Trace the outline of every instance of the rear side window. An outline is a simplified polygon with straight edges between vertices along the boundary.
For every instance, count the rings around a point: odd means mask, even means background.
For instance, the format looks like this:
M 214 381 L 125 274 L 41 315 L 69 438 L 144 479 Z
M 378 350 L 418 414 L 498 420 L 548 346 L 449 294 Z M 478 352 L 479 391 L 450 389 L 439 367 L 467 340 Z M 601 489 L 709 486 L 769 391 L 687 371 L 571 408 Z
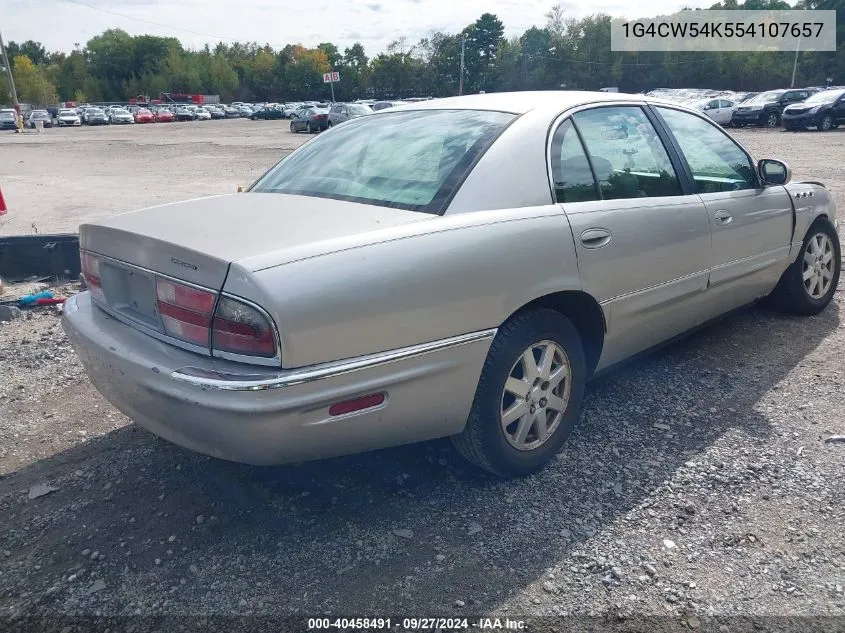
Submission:
M 744 151 L 717 126 L 692 114 L 668 108 L 658 107 L 658 111 L 675 137 L 691 169 L 697 194 L 752 189 L 756 187 L 753 165 Z
M 515 117 L 510 113 L 467 110 L 424 110 L 388 113 L 355 118 L 306 144 L 282 161 L 255 184 L 250 191 L 273 192 L 338 199 L 423 212 L 440 213 L 474 163 Z
M 569 203 L 599 200 L 600 197 L 595 179 L 584 149 L 571 120 L 566 120 L 558 128 L 552 140 L 551 161 L 555 194 L 558 203 Z
M 656 131 L 641 108 L 634 106 L 618 106 L 597 108 L 576 113 L 573 118 L 583 139 L 604 199 L 674 196 L 683 195 L 680 182 L 666 150 Z

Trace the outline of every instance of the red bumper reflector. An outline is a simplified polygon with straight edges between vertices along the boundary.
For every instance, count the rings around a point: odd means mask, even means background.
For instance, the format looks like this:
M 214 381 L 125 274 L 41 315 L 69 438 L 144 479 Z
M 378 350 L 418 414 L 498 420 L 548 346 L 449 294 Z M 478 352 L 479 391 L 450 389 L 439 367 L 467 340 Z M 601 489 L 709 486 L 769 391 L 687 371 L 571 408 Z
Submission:
M 378 393 L 365 396 L 351 400 L 336 403 L 330 406 L 329 411 L 330 416 L 339 416 L 353 412 L 375 407 L 381 405 L 385 400 L 385 393 Z

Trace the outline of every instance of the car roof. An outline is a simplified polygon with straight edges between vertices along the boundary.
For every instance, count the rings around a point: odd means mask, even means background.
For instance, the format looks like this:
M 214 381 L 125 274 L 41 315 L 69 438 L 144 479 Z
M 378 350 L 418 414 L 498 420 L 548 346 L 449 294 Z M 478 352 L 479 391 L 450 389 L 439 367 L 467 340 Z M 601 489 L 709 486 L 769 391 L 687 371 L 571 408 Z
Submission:
M 481 94 L 442 98 L 404 104 L 396 107 L 402 110 L 459 109 L 501 111 L 522 114 L 534 110 L 558 111 L 578 105 L 602 102 L 626 101 L 655 102 L 665 103 L 667 101 L 636 94 L 595 92 L 583 91 L 524 91 Z

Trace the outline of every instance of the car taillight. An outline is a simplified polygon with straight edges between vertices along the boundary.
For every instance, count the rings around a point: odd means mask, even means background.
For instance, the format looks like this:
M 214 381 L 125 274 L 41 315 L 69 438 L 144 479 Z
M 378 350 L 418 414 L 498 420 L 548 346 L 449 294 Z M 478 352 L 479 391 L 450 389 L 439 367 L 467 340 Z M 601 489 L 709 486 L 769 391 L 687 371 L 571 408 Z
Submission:
M 156 278 L 157 306 L 166 334 L 180 340 L 207 348 L 210 340 L 210 328 L 216 297 L 216 293 L 198 289 L 161 278 Z
M 212 351 L 217 351 L 249 356 L 272 357 L 276 355 L 276 339 L 274 331 L 268 319 L 258 309 L 229 297 L 224 296 L 219 299 L 214 316 L 212 326 Z
M 105 304 L 105 298 L 102 287 L 102 281 L 100 275 L 100 262 L 99 258 L 85 251 L 80 251 L 81 263 L 81 271 L 89 291 L 94 299 Z
M 327 119 L 327 115 L 325 114 L 321 114 L 316 117 L 320 120 L 323 120 Z

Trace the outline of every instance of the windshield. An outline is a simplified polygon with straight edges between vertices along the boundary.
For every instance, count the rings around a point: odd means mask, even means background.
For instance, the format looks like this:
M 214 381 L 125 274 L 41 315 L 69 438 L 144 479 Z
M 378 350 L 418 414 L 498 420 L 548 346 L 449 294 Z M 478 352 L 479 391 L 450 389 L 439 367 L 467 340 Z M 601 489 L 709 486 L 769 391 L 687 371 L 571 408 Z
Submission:
M 831 103 L 835 101 L 845 93 L 845 90 L 829 90 L 814 94 L 804 101 L 803 104 L 822 104 Z
M 15 119 L 15 112 L 4 111 L 0 113 L 0 118 L 5 119 Z
M 284 193 L 329 198 L 439 214 L 475 162 L 514 118 L 511 113 L 465 110 L 433 110 L 388 113 L 357 118 L 309 142 L 283 160 L 252 187 L 250 191 Z
M 784 92 L 782 91 L 771 91 L 769 92 L 762 93 L 748 100 L 747 103 L 755 103 L 760 104 L 765 103 L 769 103 L 777 101 Z

